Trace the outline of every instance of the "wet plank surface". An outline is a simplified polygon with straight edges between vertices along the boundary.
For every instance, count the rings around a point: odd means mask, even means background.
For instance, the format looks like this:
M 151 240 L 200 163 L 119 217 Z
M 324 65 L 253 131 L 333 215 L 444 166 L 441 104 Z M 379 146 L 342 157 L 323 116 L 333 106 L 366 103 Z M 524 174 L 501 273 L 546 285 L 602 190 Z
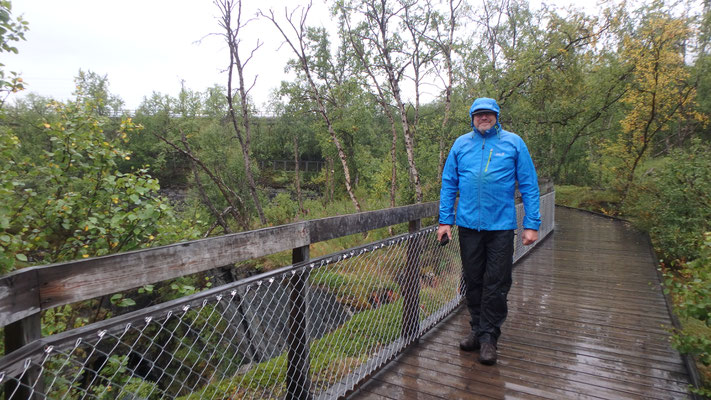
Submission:
M 515 267 L 513 287 L 509 295 L 509 316 L 503 327 L 499 345 L 499 362 L 493 367 L 482 366 L 476 360 L 477 353 L 462 352 L 457 343 L 469 331 L 468 314 L 462 306 L 353 394 L 350 399 L 679 399 L 688 398 L 688 376 L 681 357 L 669 344 L 667 327 L 672 325 L 656 272 L 656 264 L 646 238 L 625 223 L 575 210 L 556 208 L 556 231 Z

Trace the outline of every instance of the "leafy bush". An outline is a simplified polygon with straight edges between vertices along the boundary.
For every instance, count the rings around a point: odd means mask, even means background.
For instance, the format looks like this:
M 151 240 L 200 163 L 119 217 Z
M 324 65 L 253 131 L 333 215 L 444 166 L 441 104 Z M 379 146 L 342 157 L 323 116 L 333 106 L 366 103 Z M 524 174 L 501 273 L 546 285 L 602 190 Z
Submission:
M 143 169 L 124 173 L 118 171 L 118 163 L 132 156 L 121 148 L 130 135 L 141 129 L 129 119 L 124 120 L 116 131 L 105 131 L 112 121 L 99 115 L 94 103 L 77 101 L 66 104 L 54 102 L 47 106 L 48 117 L 38 128 L 42 132 L 40 143 L 30 143 L 6 127 L 0 128 L 0 197 L 4 200 L 0 206 L 0 273 L 8 272 L 19 266 L 66 261 L 84 257 L 97 256 L 149 246 L 159 241 L 165 243 L 195 237 L 198 231 L 187 223 L 179 228 L 171 206 L 158 195 L 159 183 Z M 39 148 L 38 156 L 31 156 L 26 150 L 27 146 Z
M 265 208 L 264 212 L 266 217 L 270 224 L 276 225 L 280 225 L 292 222 L 298 214 L 298 204 L 292 199 L 288 193 L 282 192 L 277 194 Z
M 625 211 L 632 215 L 643 230 L 648 231 L 660 256 L 668 263 L 674 260 L 691 260 L 697 258 L 702 245 L 703 234 L 711 229 L 711 145 L 696 140 L 688 150 L 674 150 L 665 162 L 648 172 L 642 179 L 631 196 L 630 207 Z
M 668 268 L 664 271 L 666 292 L 672 295 L 676 306 L 676 311 L 683 320 L 688 321 L 698 320 L 705 325 L 705 329 L 690 329 L 686 327 L 682 330 L 674 333 L 672 343 L 682 353 L 694 355 L 699 362 L 707 368 L 711 366 L 711 232 L 707 232 L 698 258 L 691 262 L 685 263 L 676 271 Z M 707 385 L 706 389 L 701 389 L 700 393 L 711 396 L 711 385 Z

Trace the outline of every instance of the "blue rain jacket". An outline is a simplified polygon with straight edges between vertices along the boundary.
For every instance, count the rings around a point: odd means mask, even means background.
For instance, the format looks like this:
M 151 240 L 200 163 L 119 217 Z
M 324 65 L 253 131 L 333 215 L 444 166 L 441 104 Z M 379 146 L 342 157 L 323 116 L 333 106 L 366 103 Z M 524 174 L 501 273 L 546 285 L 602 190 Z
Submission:
M 476 129 L 456 139 L 450 151 L 443 170 L 440 200 L 439 223 L 444 224 L 455 225 L 477 230 L 508 230 L 517 228 L 514 193 L 517 180 L 524 205 L 525 216 L 523 220 L 523 228 L 538 230 L 541 223 L 539 207 L 539 191 L 536 171 L 529 152 L 523 140 L 516 134 L 503 130 L 499 122 L 499 107 L 493 99 L 481 98 L 475 101 L 470 110 L 470 116 L 479 109 L 493 110 L 497 115 L 497 122 L 493 127 L 483 134 Z M 455 222 L 454 204 L 458 192 L 459 198 Z

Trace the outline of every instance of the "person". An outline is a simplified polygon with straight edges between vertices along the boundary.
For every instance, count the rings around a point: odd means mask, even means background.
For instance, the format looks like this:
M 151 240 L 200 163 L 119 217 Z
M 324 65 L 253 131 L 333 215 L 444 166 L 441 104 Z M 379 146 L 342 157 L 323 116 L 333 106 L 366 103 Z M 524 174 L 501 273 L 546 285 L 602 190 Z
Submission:
M 514 237 L 517 224 L 514 195 L 516 183 L 521 194 L 524 210 L 522 241 L 524 245 L 529 245 L 538 240 L 538 230 L 541 222 L 539 210 L 539 191 L 536 171 L 527 147 L 520 136 L 502 129 L 500 122 L 500 107 L 493 98 L 476 98 L 470 109 L 472 131 L 456 139 L 450 151 L 443 170 L 440 196 L 439 225 L 437 232 L 437 241 L 452 237 L 451 227 L 455 222 L 454 205 L 458 192 L 459 196 L 456 213 L 456 224 L 459 229 L 460 254 L 462 262 L 466 303 L 470 316 L 471 331 L 459 345 L 463 351 L 479 351 L 478 362 L 487 365 L 495 365 L 497 357 L 497 341 L 508 312 L 507 297 L 512 281 L 512 272 Z

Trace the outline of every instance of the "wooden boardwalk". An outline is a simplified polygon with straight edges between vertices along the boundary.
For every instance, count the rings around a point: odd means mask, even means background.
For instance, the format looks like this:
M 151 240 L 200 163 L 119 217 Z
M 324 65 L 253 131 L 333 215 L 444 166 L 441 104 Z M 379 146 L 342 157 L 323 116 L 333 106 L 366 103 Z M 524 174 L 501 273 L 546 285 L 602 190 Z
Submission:
M 499 342 L 499 362 L 493 367 L 482 366 L 476 360 L 477 354 L 460 351 L 457 343 L 468 332 L 468 314 L 463 306 L 378 373 L 349 398 L 354 399 L 505 399 L 688 399 L 688 374 L 680 355 L 670 347 L 668 329 L 671 322 L 656 272 L 656 264 L 646 238 L 623 222 L 575 210 L 556 208 L 556 231 L 515 267 L 513 286 L 509 296 L 509 315 Z

